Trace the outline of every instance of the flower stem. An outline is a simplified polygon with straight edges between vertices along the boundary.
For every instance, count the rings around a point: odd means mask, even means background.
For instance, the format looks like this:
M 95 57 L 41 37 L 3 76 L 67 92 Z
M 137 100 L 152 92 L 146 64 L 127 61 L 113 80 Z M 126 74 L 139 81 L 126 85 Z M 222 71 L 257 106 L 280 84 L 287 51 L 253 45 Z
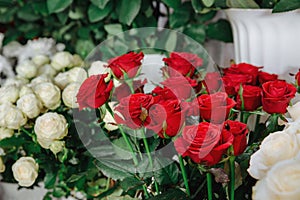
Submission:
M 207 172 L 206 174 L 207 184 L 208 200 L 212 200 L 212 177 L 211 173 Z
M 138 161 L 135 153 L 131 143 L 130 142 L 127 135 L 126 134 L 121 126 L 119 124 L 119 128 L 123 138 L 124 138 L 126 144 L 129 148 L 130 152 L 131 151 L 133 159 L 134 165 L 136 166 L 138 165 Z
M 230 171 L 230 200 L 234 200 L 234 196 L 235 184 L 235 156 L 231 156 L 229 159 Z
M 148 197 L 149 199 L 149 195 L 147 189 L 147 188 L 144 184 L 143 186 L 143 190 L 145 194 L 147 200 Z
M 183 178 L 185 187 L 186 188 L 186 192 L 189 198 L 190 196 L 190 192 L 187 176 L 186 169 L 184 165 L 183 159 L 181 155 L 178 155 L 179 157 L 180 168 L 181 168 Z

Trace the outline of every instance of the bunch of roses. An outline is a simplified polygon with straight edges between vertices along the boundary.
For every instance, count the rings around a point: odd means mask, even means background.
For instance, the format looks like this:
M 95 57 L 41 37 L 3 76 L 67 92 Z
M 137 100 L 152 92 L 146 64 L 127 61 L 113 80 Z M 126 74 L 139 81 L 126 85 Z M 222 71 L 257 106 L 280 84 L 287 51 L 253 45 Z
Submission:
M 299 199 L 300 193 L 299 186 L 300 182 L 299 178 L 300 174 L 300 134 L 299 114 L 300 110 L 299 103 L 288 107 L 288 111 L 294 121 L 290 123 L 288 123 L 283 131 L 279 131 L 272 133 L 264 139 L 260 146 L 259 150 L 252 155 L 250 161 L 250 165 L 248 169 L 249 174 L 258 181 L 253 189 L 252 199 Z

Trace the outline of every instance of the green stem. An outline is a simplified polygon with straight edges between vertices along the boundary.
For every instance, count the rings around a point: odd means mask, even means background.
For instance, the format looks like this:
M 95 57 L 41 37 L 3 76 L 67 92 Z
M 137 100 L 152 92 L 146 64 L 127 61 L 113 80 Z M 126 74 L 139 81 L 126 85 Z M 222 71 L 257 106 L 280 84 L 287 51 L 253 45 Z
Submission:
M 126 144 L 129 148 L 130 152 L 131 151 L 133 159 L 134 165 L 136 166 L 138 165 L 138 161 L 136 155 L 130 142 L 127 135 L 126 134 L 121 126 L 119 124 L 119 128 L 123 138 L 124 138 Z
M 229 159 L 230 171 L 230 194 L 229 192 L 230 196 L 230 200 L 234 200 L 234 196 L 235 184 L 235 156 L 231 156 Z
M 147 200 L 148 197 L 149 199 L 149 195 L 147 189 L 147 188 L 144 184 L 143 186 L 143 190 L 145 194 Z
M 262 115 L 256 115 L 256 119 L 254 132 L 257 133 L 256 131 L 257 131 L 259 124 L 261 116 Z
M 212 177 L 211 173 L 207 172 L 206 174 L 207 184 L 208 200 L 212 200 Z
M 190 196 L 190 192 L 187 176 L 186 169 L 184 165 L 183 159 L 181 155 L 178 155 L 179 157 L 180 168 L 181 168 L 183 178 L 185 187 L 186 188 L 186 192 L 189 198 Z

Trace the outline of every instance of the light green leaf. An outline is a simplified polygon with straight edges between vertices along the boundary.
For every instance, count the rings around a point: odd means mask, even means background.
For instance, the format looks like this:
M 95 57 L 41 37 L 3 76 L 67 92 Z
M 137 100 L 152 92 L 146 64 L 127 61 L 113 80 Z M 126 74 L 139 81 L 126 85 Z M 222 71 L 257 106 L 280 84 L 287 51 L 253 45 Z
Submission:
M 82 19 L 84 17 L 84 13 L 83 12 L 80 8 L 76 7 L 75 10 L 70 10 L 68 15 L 71 19 L 75 20 Z
M 227 0 L 227 6 L 233 8 L 259 8 L 259 5 L 253 0 Z
M 110 0 L 91 0 L 91 1 L 93 4 L 101 9 L 103 9 Z
M 202 2 L 206 7 L 210 7 L 214 4 L 215 0 L 202 0 Z
M 115 139 L 113 142 L 114 145 L 113 146 L 114 151 L 119 158 L 126 160 L 128 160 L 132 158 L 132 155 L 128 146 L 125 141 L 123 137 L 122 137 L 118 139 Z
M 161 1 L 167 5 L 167 6 L 175 9 L 180 7 L 181 3 L 181 0 L 163 0 Z
M 300 8 L 300 1 L 298 0 L 280 0 L 275 6 L 273 10 L 273 12 L 282 12 L 289 11 Z
M 77 40 L 76 47 L 75 46 L 76 51 L 80 56 L 84 58 L 93 50 L 95 46 L 93 42 L 90 40 L 79 40 L 81 39 Z
M 47 0 L 47 5 L 49 13 L 56 13 L 60 12 L 64 10 L 69 6 L 72 4 L 73 0 Z
M 88 15 L 89 21 L 93 23 L 94 22 L 95 22 L 99 21 L 103 19 L 111 12 L 112 8 L 112 4 L 108 4 L 104 9 L 101 9 L 96 6 L 92 4 L 91 4 L 88 9 Z
M 107 24 L 109 25 L 104 25 L 104 30 L 105 28 L 106 32 L 112 35 L 115 35 L 119 33 L 123 32 L 122 27 L 122 25 L 120 24 Z
M 202 10 L 202 6 L 200 0 L 191 0 L 191 1 L 193 8 L 195 11 L 196 12 L 198 13 L 199 12 Z
M 141 5 L 141 0 L 129 0 L 131 1 L 125 0 L 119 0 L 119 2 L 118 2 L 120 6 L 119 9 L 119 21 L 125 24 L 130 25 L 131 25 L 132 22 L 137 15 L 140 9 Z
M 174 51 L 175 48 L 177 43 L 177 32 L 173 32 L 175 31 L 171 32 L 170 31 L 169 37 L 167 39 L 165 46 L 167 51 L 171 52 Z
M 32 8 L 29 4 L 28 4 L 23 7 L 19 8 L 19 9 L 17 13 L 18 18 L 19 18 L 25 21 L 35 21 L 39 19 L 40 17 L 40 16 L 35 14 L 33 9 Z

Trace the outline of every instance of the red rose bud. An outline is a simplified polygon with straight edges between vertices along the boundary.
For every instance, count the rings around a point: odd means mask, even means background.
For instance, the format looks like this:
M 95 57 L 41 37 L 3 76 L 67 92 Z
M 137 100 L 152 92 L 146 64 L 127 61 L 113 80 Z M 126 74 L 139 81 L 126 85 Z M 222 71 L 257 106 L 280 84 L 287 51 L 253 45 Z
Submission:
M 227 119 L 231 109 L 232 108 L 236 105 L 236 103 L 233 99 L 229 98 L 227 94 L 223 92 L 219 92 L 214 94 L 208 95 L 209 94 L 204 94 L 198 97 L 195 101 L 196 101 L 195 106 L 198 102 L 198 107 L 200 111 L 200 115 L 203 120 L 210 121 L 210 122 L 219 124 L 224 122 Z
M 220 73 L 216 72 L 210 72 L 208 73 L 207 73 L 204 79 L 203 83 L 205 86 L 208 93 L 213 93 L 218 91 L 221 87 L 223 82 L 221 77 Z
M 123 79 L 124 73 L 126 73 L 129 79 L 130 78 L 134 78 L 137 74 L 140 68 L 141 64 L 141 60 L 143 59 L 144 55 L 141 51 L 140 53 L 131 52 L 121 56 L 110 59 L 108 62 L 109 65 L 106 67 L 109 67 L 112 71 L 115 77 L 119 79 Z
M 295 76 L 296 82 L 297 87 L 298 86 L 300 86 L 300 68 L 298 72 Z
M 166 87 L 163 88 L 158 86 L 155 88 L 154 88 L 152 92 L 153 96 L 158 96 L 160 97 L 160 101 L 164 101 L 177 100 L 177 97 L 172 90 Z
M 188 156 L 196 163 L 200 163 L 209 166 L 215 165 L 221 160 L 222 156 L 233 142 L 233 138 L 232 134 L 227 131 L 221 132 L 220 127 L 216 125 L 211 124 L 207 122 L 203 122 L 198 125 L 193 125 L 184 127 L 183 131 L 182 136 L 175 140 L 174 144 L 176 151 L 184 157 Z
M 110 97 L 110 93 L 113 87 L 113 81 L 111 80 L 107 83 L 105 83 L 104 79 L 106 78 L 108 74 L 101 74 L 99 75 L 93 75 L 86 79 L 82 84 L 80 88 L 76 97 L 77 97 L 77 101 L 79 105 L 79 110 L 81 110 L 84 108 L 98 108 L 104 104 L 108 99 Z
M 270 114 L 275 113 L 279 113 L 283 114 L 286 113 L 286 109 L 288 106 L 290 101 L 294 96 L 295 98 L 296 89 L 293 85 L 281 80 L 277 80 L 275 81 L 270 81 L 263 84 L 262 87 L 263 93 L 262 98 L 262 102 L 263 110 Z
M 256 86 L 247 85 L 243 85 L 242 88 L 243 93 L 242 93 L 244 104 L 244 110 L 247 111 L 253 111 L 257 109 L 257 108 L 261 106 L 261 95 L 262 91 L 260 87 Z M 240 94 L 237 94 L 236 99 L 237 104 L 236 107 L 237 109 L 241 110 L 242 102 L 240 96 Z
M 150 119 L 149 112 L 150 107 L 156 103 L 156 98 L 155 98 L 151 95 L 141 94 L 143 93 L 138 93 L 136 94 L 132 94 L 128 97 L 122 98 L 119 104 L 115 109 L 115 119 L 118 124 L 123 124 L 129 127 L 129 128 L 136 129 L 143 127 L 141 126 L 146 126 L 150 123 Z
M 241 63 L 239 64 L 232 64 L 230 67 L 223 70 L 225 75 L 230 74 L 242 74 L 251 76 L 251 80 L 250 84 L 252 85 L 256 85 L 257 81 L 258 73 L 259 69 L 263 67 L 259 67 L 249 64 L 245 63 Z
M 252 80 L 252 77 L 250 75 L 242 74 L 227 74 L 222 78 L 226 93 L 229 95 L 235 96 L 237 93 L 238 89 L 241 84 L 250 84 Z
M 248 132 L 247 125 L 238 121 L 235 121 L 227 120 L 225 123 L 223 131 L 229 131 L 234 137 L 233 143 L 234 153 L 235 156 L 239 155 L 243 153 L 247 146 L 247 136 Z
M 270 74 L 266 72 L 260 71 L 258 73 L 258 79 L 260 84 L 262 84 L 269 81 L 273 81 L 278 79 L 278 75 L 274 74 Z
M 165 65 L 169 66 L 163 69 L 168 75 L 172 77 L 177 75 L 180 74 L 184 76 L 192 77 L 194 75 L 195 69 L 203 64 L 203 62 L 201 58 L 200 58 L 195 54 L 184 52 L 173 52 L 170 54 L 170 58 L 164 58 L 163 61 L 167 64 Z
M 120 86 L 116 87 L 113 93 L 113 97 L 114 97 L 119 101 L 123 98 L 129 96 L 131 94 L 132 94 L 130 89 L 128 85 L 126 83 L 122 83 Z M 144 86 L 147 82 L 146 78 L 145 80 L 141 81 L 142 80 L 137 80 L 133 81 L 133 88 L 135 93 L 144 93 Z

